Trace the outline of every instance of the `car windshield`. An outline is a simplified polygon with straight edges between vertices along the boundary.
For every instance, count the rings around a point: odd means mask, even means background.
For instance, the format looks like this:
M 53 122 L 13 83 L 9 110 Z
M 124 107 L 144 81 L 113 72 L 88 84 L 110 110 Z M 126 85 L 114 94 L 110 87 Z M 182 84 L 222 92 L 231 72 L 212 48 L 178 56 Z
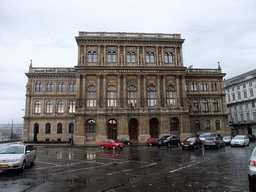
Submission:
M 168 138 L 169 137 L 171 136 L 164 136 L 160 139 L 163 140 L 164 140 Z
M 24 146 L 11 146 L 7 147 L 1 150 L 0 153 L 1 154 L 23 154 L 24 152 Z
M 224 136 L 223 139 L 231 139 L 231 136 Z
M 244 140 L 244 137 L 240 136 L 236 136 L 235 138 L 234 136 L 234 139 L 239 140 Z
M 195 141 L 195 138 L 187 138 L 186 141 Z

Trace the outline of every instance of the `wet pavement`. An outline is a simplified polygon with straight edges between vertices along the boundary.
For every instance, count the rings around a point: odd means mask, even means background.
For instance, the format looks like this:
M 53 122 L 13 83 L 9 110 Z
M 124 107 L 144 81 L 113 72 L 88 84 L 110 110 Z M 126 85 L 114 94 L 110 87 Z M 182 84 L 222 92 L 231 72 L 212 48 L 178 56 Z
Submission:
M 228 146 L 218 149 L 210 149 L 182 150 L 181 147 L 172 146 L 171 148 L 161 147 L 162 148 L 132 145 L 126 147 L 122 150 L 117 150 L 107 149 L 103 150 L 99 147 L 63 147 L 37 146 L 37 159 L 33 167 L 29 167 L 23 172 L 16 171 L 0 172 L 0 191 L 16 191 L 32 192 L 39 191 L 69 192 L 86 191 L 188 191 L 202 192 L 221 191 L 249 191 L 247 171 L 248 159 L 256 143 L 251 143 L 249 147 L 238 147 L 232 148 Z

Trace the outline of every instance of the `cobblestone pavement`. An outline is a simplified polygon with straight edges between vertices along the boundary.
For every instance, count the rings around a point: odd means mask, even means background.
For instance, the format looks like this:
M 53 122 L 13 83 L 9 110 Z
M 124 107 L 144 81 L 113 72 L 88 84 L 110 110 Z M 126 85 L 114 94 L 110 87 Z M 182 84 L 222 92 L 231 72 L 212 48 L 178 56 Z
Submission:
M 65 147 L 37 146 L 37 159 L 34 167 L 29 167 L 23 172 L 14 171 L 8 172 L 0 172 L 0 187 L 1 191 L 41 191 L 56 191 L 54 192 L 63 191 L 73 192 L 80 191 L 183 191 L 200 191 L 204 192 L 219 191 L 249 191 L 247 171 L 248 159 L 256 143 L 251 143 L 249 147 L 240 147 L 232 148 L 228 146 L 218 149 L 210 149 L 182 150 L 181 147 L 172 146 L 171 148 L 162 147 L 162 148 L 142 146 L 126 146 L 122 151 L 118 150 L 103 150 L 99 147 Z

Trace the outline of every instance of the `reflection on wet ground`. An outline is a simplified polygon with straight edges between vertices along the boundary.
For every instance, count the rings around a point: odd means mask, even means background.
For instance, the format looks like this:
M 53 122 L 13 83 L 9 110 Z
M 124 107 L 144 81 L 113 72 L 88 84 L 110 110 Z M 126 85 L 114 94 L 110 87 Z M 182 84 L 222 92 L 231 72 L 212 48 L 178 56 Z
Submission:
M 170 148 L 163 147 L 159 149 L 157 147 L 137 146 L 135 145 L 126 147 L 122 150 L 102 149 L 99 147 L 49 147 L 37 146 L 37 159 L 35 165 L 26 169 L 24 172 L 13 171 L 0 173 L 0 186 L 1 190 L 26 191 L 159 191 L 157 190 L 177 191 L 248 191 L 247 170 L 247 161 L 254 146 L 252 143 L 249 147 L 243 148 L 236 148 L 226 147 L 216 150 L 204 150 L 203 148 L 195 150 L 183 150 L 179 147 L 174 146 Z

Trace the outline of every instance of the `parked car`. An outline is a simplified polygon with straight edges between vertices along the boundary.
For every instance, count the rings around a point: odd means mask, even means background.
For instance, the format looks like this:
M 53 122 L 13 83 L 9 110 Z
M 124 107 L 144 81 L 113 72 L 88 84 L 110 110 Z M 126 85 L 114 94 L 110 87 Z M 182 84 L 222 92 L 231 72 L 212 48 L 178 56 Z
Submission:
M 249 159 L 248 171 L 248 175 L 249 185 L 250 191 L 256 191 L 256 146 L 253 150 L 253 151 Z
M 238 146 L 242 146 L 246 147 L 244 146 L 249 146 L 249 142 L 250 142 L 248 137 L 245 135 L 238 135 L 236 136 L 232 139 L 230 145 L 232 146 L 230 147 Z
M 219 136 L 215 133 L 203 133 L 199 135 L 199 138 L 203 141 L 208 138 L 212 137 L 216 137 Z
M 147 144 L 148 146 L 157 145 L 158 139 L 159 138 L 150 138 L 147 140 Z
M 100 144 L 100 145 L 102 149 L 107 148 L 112 148 L 113 150 L 118 149 L 123 149 L 124 145 L 123 143 L 114 141 L 115 140 L 110 139 L 107 139 L 103 140 Z
M 247 134 L 247 138 L 248 137 L 250 141 L 255 141 L 256 140 L 256 136 L 251 134 Z
M 182 148 L 183 150 L 186 149 L 192 149 L 201 148 L 202 146 L 202 140 L 198 137 L 189 137 L 181 143 Z
M 30 165 L 31 167 L 34 163 L 36 158 L 36 151 L 33 145 L 27 144 L 13 144 L 11 145 L 10 145 L 0 151 L 0 170 L 7 170 L 18 169 L 23 170 L 28 166 Z
M 131 145 L 133 143 L 131 141 L 124 139 L 117 139 L 114 141 L 119 142 L 120 142 L 124 144 Z
M 175 135 L 166 135 L 168 136 L 164 136 L 160 139 L 159 139 L 157 143 L 157 147 L 165 146 L 170 147 L 171 145 L 175 145 L 179 146 L 180 145 L 180 141 L 179 137 L 178 137 Z
M 214 137 L 206 138 L 204 141 L 204 147 L 207 148 L 216 148 L 225 147 L 225 143 L 221 138 L 217 136 L 218 137 Z
M 232 139 L 232 137 L 230 136 L 223 136 L 222 140 L 225 142 L 225 145 L 230 145 L 230 143 Z

